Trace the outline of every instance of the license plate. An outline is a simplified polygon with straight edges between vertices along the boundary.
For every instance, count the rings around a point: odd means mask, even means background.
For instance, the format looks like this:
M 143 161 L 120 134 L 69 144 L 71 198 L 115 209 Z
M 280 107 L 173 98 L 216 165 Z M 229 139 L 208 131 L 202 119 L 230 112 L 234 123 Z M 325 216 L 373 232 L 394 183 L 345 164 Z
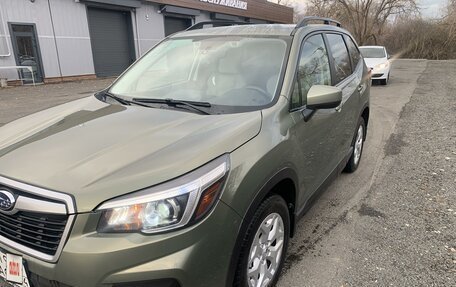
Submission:
M 18 287 L 28 287 L 30 286 L 26 271 L 24 266 L 24 262 L 22 256 L 6 253 L 0 251 L 0 282 L 6 280 L 11 286 Z

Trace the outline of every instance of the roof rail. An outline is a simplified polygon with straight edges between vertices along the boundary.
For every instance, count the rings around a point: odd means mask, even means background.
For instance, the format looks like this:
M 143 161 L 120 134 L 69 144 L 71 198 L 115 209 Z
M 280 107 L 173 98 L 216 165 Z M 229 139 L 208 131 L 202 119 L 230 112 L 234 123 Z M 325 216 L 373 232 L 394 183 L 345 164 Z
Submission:
M 322 21 L 324 23 L 322 24 L 329 25 L 334 24 L 338 27 L 341 27 L 341 23 L 335 20 L 328 18 L 321 17 L 315 16 L 305 16 L 300 20 L 294 29 L 292 33 L 293 36 L 297 30 L 298 29 L 302 27 L 304 27 L 310 24 L 310 22 L 318 21 Z
M 212 25 L 211 27 L 227 26 L 244 25 L 255 24 L 253 23 L 237 21 L 202 21 L 204 22 L 199 22 L 186 29 L 186 31 L 201 29 L 205 28 L 204 26 L 208 25 Z

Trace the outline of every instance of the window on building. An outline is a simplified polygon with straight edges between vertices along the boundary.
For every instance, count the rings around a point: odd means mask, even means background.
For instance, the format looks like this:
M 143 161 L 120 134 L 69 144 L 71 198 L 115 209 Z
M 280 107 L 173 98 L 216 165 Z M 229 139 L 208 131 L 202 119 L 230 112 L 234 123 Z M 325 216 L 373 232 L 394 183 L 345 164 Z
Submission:
M 328 44 L 332 52 L 332 55 L 334 59 L 335 71 L 335 80 L 336 84 L 339 83 L 349 76 L 352 72 L 350 59 L 347 48 L 341 34 L 327 34 Z

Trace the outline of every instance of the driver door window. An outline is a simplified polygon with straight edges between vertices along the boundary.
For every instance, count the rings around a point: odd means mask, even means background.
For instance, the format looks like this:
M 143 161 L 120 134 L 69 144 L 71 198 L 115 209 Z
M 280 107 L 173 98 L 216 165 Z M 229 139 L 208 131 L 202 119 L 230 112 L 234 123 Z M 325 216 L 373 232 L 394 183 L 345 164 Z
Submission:
M 291 108 L 293 109 L 298 108 L 306 104 L 307 94 L 310 89 L 313 85 L 331 85 L 331 75 L 328 54 L 322 35 L 318 34 L 310 37 L 305 41 L 301 48 L 298 70 L 291 101 Z

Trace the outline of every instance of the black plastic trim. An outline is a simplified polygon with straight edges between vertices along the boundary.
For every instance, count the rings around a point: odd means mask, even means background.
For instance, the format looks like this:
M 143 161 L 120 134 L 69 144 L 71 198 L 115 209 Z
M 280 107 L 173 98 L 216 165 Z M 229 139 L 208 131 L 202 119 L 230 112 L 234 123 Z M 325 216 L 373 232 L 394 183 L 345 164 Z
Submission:
M 324 104 L 312 105 L 307 105 L 307 109 L 315 110 L 320 109 L 332 109 L 338 107 L 341 103 L 341 101 L 337 101 L 328 103 Z
M 181 285 L 174 279 L 167 278 L 169 279 L 164 279 L 145 281 L 135 282 L 117 283 L 112 286 L 114 287 L 180 287 Z
M 199 29 L 203 29 L 205 25 L 213 25 L 213 27 L 227 26 L 246 25 L 251 25 L 255 23 L 244 22 L 238 21 L 222 20 L 218 20 L 216 21 L 207 21 L 199 22 L 186 29 L 186 31 L 196 30 Z
M 305 16 L 307 17 L 303 17 L 298 23 L 292 32 L 291 35 L 294 35 L 299 28 L 305 27 L 309 25 L 311 21 L 312 22 L 317 21 L 321 21 L 324 23 L 322 24 L 329 25 L 334 24 L 338 27 L 341 27 L 341 23 L 337 21 L 330 18 L 327 18 L 315 16 Z

